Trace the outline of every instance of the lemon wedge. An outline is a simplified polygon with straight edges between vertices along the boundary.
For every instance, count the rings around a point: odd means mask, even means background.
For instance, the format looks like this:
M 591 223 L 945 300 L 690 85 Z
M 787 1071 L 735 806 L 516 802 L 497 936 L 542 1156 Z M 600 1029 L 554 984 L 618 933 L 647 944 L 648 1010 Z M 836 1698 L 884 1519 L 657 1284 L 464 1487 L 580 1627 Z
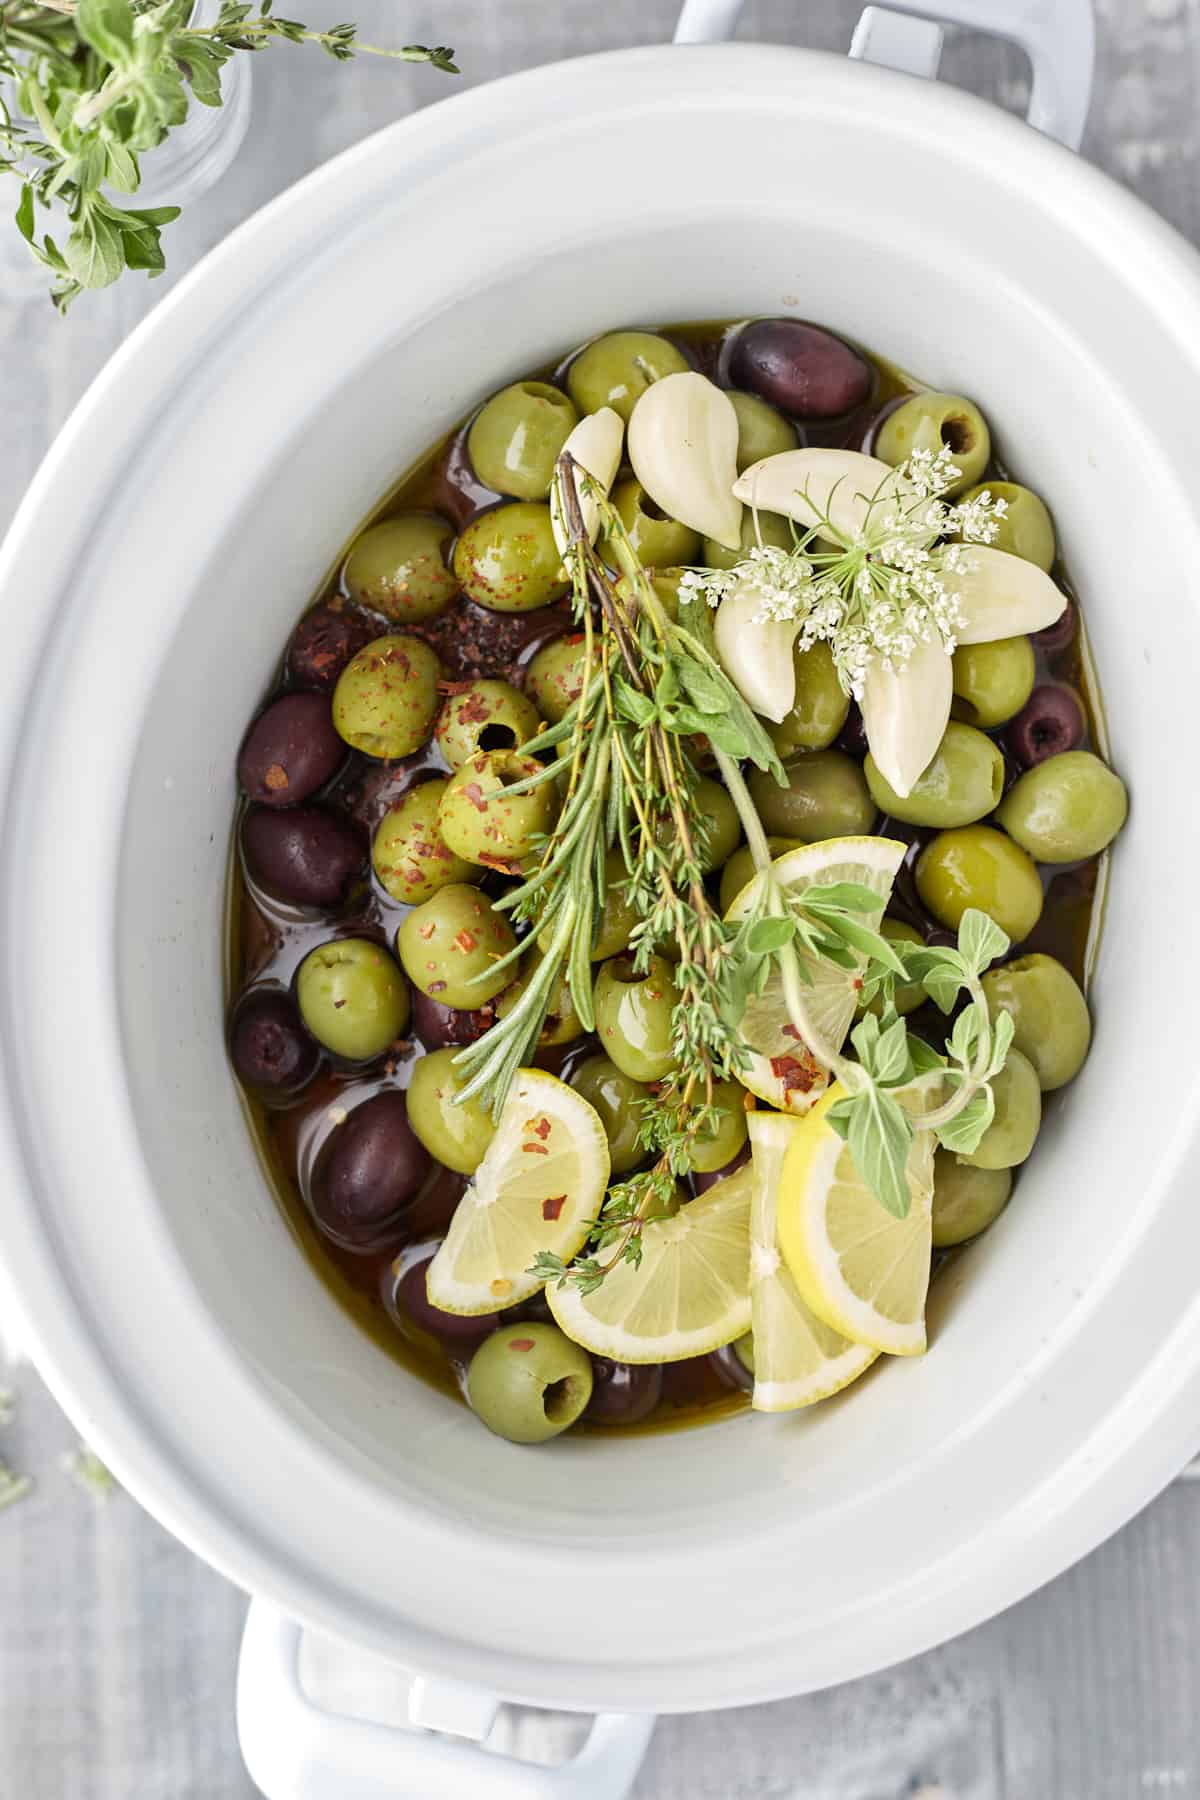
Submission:
M 800 991 L 800 1016 L 793 1025 L 777 973 L 761 995 L 752 998 L 741 1021 L 742 1036 L 751 1053 L 751 1062 L 738 1078 L 754 1094 L 783 1112 L 804 1115 L 830 1084 L 828 1071 L 816 1063 L 806 1047 L 808 1035 L 840 1048 L 854 1019 L 858 995 L 858 969 L 846 969 L 800 952 L 801 961 L 811 980 Z M 858 836 L 824 840 L 787 852 L 771 865 L 784 888 L 796 894 L 813 884 L 851 882 L 866 886 L 879 895 L 878 913 L 858 915 L 864 924 L 877 930 L 906 848 L 901 841 L 880 837 Z M 753 879 L 736 897 L 725 915 L 734 924 L 751 911 L 757 886 Z
M 853 1343 L 898 1355 L 917 1355 L 926 1349 L 925 1306 L 930 1272 L 934 1134 L 917 1133 L 908 1159 L 909 1214 L 901 1220 L 888 1213 L 862 1179 L 846 1144 L 824 1117 L 844 1091 L 836 1082 L 798 1125 L 784 1155 L 777 1195 L 777 1227 L 780 1249 L 801 1297 L 816 1316 Z M 942 1078 L 934 1072 L 895 1094 L 909 1110 L 920 1112 L 938 1104 Z
M 850 1384 L 877 1359 L 878 1351 L 850 1341 L 819 1318 L 804 1301 L 779 1251 L 777 1239 L 777 1194 L 786 1153 L 795 1133 L 805 1131 L 805 1122 L 778 1113 L 761 1111 L 750 1114 L 747 1121 L 752 1149 L 754 1183 L 751 1218 L 751 1296 L 755 1378 L 752 1402 L 755 1411 L 782 1412 L 805 1407 L 831 1396 Z
M 642 1232 L 642 1259 L 639 1268 L 621 1261 L 595 1290 L 586 1296 L 573 1286 L 548 1286 L 547 1297 L 553 1317 L 565 1334 L 592 1353 L 627 1363 L 672 1362 L 706 1354 L 742 1336 L 750 1327 L 749 1246 L 753 1170 L 747 1164 L 683 1206 L 674 1217 L 647 1225 Z
M 528 1272 L 538 1252 L 553 1252 L 567 1262 L 581 1250 L 601 1206 L 611 1171 L 608 1142 L 602 1121 L 590 1103 L 563 1082 L 546 1073 L 526 1068 L 517 1073 L 490 1145 L 455 1212 L 442 1245 L 429 1264 L 426 1278 L 429 1301 L 444 1311 L 468 1315 L 492 1312 L 525 1300 L 542 1286 L 542 1279 Z

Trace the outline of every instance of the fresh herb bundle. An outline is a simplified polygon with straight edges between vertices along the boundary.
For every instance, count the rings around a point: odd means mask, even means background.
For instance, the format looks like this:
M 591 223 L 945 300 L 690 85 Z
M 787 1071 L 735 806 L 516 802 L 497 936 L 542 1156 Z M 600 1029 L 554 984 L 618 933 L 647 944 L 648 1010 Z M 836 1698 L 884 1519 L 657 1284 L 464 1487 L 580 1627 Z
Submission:
M 895 946 L 868 922 L 881 912 L 880 894 L 849 881 L 788 892 L 772 867 L 770 848 L 740 768 L 743 761 L 786 779 L 769 737 L 722 668 L 711 646 L 711 613 L 701 596 L 669 617 L 611 504 L 567 454 L 556 472 L 559 505 L 568 530 L 573 609 L 584 640 L 581 691 L 563 719 L 522 747 L 544 765 L 510 793 L 554 782 L 564 791 L 561 811 L 524 880 L 496 904 L 537 931 L 542 957 L 512 1011 L 455 1058 L 466 1079 L 459 1098 L 480 1097 L 498 1116 L 517 1070 L 532 1060 L 552 994 L 564 975 L 582 1027 L 594 1029 L 591 944 L 605 894 L 605 855 L 616 846 L 626 867 L 626 892 L 639 921 L 629 941 L 636 971 L 645 972 L 657 946 L 669 941 L 676 960 L 672 1039 L 676 1069 L 643 1110 L 639 1138 L 654 1164 L 611 1188 L 584 1255 L 568 1266 L 552 1254 L 539 1257 L 533 1273 L 593 1291 L 618 1261 L 640 1262 L 642 1229 L 670 1212 L 675 1180 L 689 1169 L 692 1143 L 714 1122 L 714 1084 L 746 1069 L 748 1054 L 741 1027 L 749 1001 L 778 980 L 798 1036 L 847 1091 L 828 1117 L 850 1144 L 861 1173 L 888 1211 L 903 1217 L 910 1204 L 905 1168 L 914 1130 L 933 1130 L 950 1148 L 973 1149 L 993 1116 L 990 1080 L 1002 1065 L 1011 1039 L 1011 1019 L 991 1023 L 979 976 L 1008 941 L 983 913 L 967 913 L 957 949 Z M 698 737 L 706 742 L 741 820 L 757 871 L 752 905 L 738 922 L 722 920 L 705 889 L 702 859 L 707 827 L 696 800 Z M 851 1036 L 855 1057 L 816 1039 L 802 999 L 811 957 L 854 971 L 868 1000 L 879 997 L 881 1018 L 868 1013 Z M 918 980 L 947 1013 L 965 987 L 969 1003 L 955 1024 L 948 1061 L 907 1031 L 892 1002 L 896 980 Z M 943 1071 L 947 1096 L 936 1109 L 913 1121 L 896 1091 L 932 1068 Z M 578 497 L 581 489 L 598 509 L 606 561 L 588 540 Z
M 187 116 L 191 100 L 215 108 L 222 104 L 222 71 L 233 55 L 261 50 L 273 42 L 314 43 L 339 62 L 361 53 L 432 65 L 455 74 L 452 50 L 414 45 L 391 49 L 359 44 L 353 24 L 322 32 L 271 14 L 271 0 L 258 7 L 225 0 L 214 25 L 193 28 L 191 0 L 0 0 L 0 169 L 21 182 L 15 223 L 36 258 L 51 272 L 53 303 L 63 312 L 83 289 L 104 287 L 130 269 L 158 275 L 165 266 L 160 233 L 180 213 L 177 205 L 137 209 L 111 197 L 135 195 L 141 180 L 139 156 L 157 147 Z M 62 219 L 66 231 L 57 238 L 37 224 L 39 207 Z

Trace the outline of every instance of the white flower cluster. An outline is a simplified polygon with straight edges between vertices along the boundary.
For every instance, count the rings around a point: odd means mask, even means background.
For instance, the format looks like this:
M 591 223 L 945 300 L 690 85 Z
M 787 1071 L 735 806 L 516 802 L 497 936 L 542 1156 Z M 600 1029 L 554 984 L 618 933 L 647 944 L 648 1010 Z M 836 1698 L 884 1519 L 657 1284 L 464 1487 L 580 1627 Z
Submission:
M 751 590 L 762 596 L 755 622 L 798 622 L 800 649 L 827 641 L 844 690 L 861 699 L 867 670 L 876 661 L 892 672 L 903 672 L 918 644 L 940 639 L 948 655 L 954 652 L 962 619 L 953 577 L 970 567 L 968 543 L 991 543 L 1008 504 L 986 492 L 960 504 L 948 504 L 943 497 L 961 474 L 944 446 L 935 453 L 918 449 L 870 498 L 861 526 L 852 536 L 837 527 L 830 516 L 809 502 L 818 523 L 798 535 L 795 550 L 761 546 L 730 571 L 691 571 L 680 581 L 681 598 L 702 596 L 714 607 L 731 592 Z

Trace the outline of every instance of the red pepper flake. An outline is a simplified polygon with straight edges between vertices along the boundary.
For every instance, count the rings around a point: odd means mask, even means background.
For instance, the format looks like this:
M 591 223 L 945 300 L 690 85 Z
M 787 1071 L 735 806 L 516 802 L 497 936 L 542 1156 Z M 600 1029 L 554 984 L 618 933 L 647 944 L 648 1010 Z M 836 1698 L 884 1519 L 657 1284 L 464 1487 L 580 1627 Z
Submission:
M 540 1115 L 526 1123 L 526 1129 L 544 1141 L 550 1135 L 551 1127 L 549 1119 L 544 1115 Z
M 771 1058 L 770 1065 L 773 1075 L 781 1081 L 786 1092 L 797 1091 L 807 1093 L 815 1086 L 820 1077 L 820 1071 L 811 1059 L 802 1059 L 791 1056 Z
M 447 984 L 445 980 L 431 981 L 428 986 L 427 992 L 432 996 L 445 990 Z
M 428 941 L 435 933 L 436 929 L 436 925 L 434 921 L 429 921 L 418 927 L 418 934 L 423 940 Z
M 283 766 L 278 763 L 273 763 L 267 769 L 264 776 L 264 785 L 271 791 L 281 791 L 287 789 L 289 785 L 289 779 L 286 771 Z
M 548 1149 L 544 1144 L 527 1142 L 522 1146 L 524 1153 L 531 1153 L 545 1156 L 549 1154 Z
M 477 948 L 478 940 L 472 932 L 464 928 L 456 936 L 453 941 L 453 948 L 464 953 L 468 954 Z
M 856 976 L 852 984 L 855 992 L 861 992 L 864 985 L 863 980 L 861 976 Z
M 560 1216 L 567 1196 L 565 1194 L 544 1200 L 542 1207 L 542 1213 L 543 1219 L 549 1222 L 556 1221 Z
M 535 1340 L 523 1337 L 509 1340 L 507 1346 L 510 1350 L 518 1352 L 527 1352 L 535 1348 Z
M 794 1041 L 801 1042 L 801 1035 L 794 1025 L 789 1023 L 782 1027 L 782 1035 Z
M 481 813 L 485 811 L 487 802 L 478 783 L 471 782 L 464 785 L 461 791 L 474 807 Z
M 340 1009 L 345 1006 L 346 1002 L 345 998 L 341 998 L 333 1000 L 333 1005 L 335 1009 Z

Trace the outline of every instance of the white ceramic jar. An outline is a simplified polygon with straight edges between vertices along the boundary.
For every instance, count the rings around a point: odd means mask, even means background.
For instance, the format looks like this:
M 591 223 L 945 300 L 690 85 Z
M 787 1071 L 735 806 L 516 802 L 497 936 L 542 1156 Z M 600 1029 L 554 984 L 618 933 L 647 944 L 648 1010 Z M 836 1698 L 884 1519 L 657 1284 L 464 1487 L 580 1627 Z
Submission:
M 107 368 L 55 445 L 14 526 L 1 562 L 0 785 L 4 814 L 0 931 L 0 1259 L 23 1301 L 39 1362 L 66 1407 L 132 1491 L 199 1554 L 284 1611 L 430 1672 L 449 1720 L 458 1681 L 540 1704 L 641 1711 L 735 1705 L 840 1681 L 916 1652 L 1005 1606 L 1091 1548 L 1178 1470 L 1200 1438 L 1200 1213 L 1193 1194 L 1199 1096 L 1188 1032 L 1198 993 L 1190 920 L 1197 854 L 1186 807 L 1200 650 L 1200 285 L 1194 253 L 1142 206 L 1048 138 L 960 93 L 826 55 L 745 45 L 624 52 L 531 72 L 432 108 L 343 155 L 252 219 L 172 293 Z M 539 1456 L 506 1443 L 396 1369 L 335 1307 L 290 1237 L 261 1175 L 224 1056 L 221 922 L 237 742 L 289 627 L 350 531 L 411 458 L 483 393 L 605 326 L 790 311 L 843 329 L 928 379 L 976 396 L 1016 471 L 1049 496 L 1082 595 L 1133 815 L 1115 860 L 1096 984 L 1097 1041 L 1084 1074 L 1055 1108 L 1013 1208 L 937 1289 L 931 1353 L 804 1417 L 740 1419 L 680 1436 L 561 1443 Z M 286 1790 L 345 1799 L 378 1793 L 365 1749 L 359 1778 Z

